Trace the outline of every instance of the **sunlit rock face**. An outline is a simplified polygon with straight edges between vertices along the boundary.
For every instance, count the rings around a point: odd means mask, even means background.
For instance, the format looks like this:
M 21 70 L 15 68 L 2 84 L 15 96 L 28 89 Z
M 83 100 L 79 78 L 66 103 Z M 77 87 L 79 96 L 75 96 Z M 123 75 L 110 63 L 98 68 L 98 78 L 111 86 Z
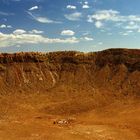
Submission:
M 139 96 L 140 87 L 139 83 L 140 83 L 140 50 L 116 49 L 111 49 L 103 51 L 92 53 L 70 52 L 66 52 L 42 53 L 27 53 L 5 54 L 1 54 L 0 57 L 0 89 L 1 94 L 8 94 L 14 92 L 23 92 L 27 93 L 42 92 L 46 92 L 46 93 L 50 90 L 68 90 L 72 91 L 70 92 L 83 90 L 93 93 L 98 91 L 107 92 L 114 92 L 111 94 L 120 95 L 130 95 Z

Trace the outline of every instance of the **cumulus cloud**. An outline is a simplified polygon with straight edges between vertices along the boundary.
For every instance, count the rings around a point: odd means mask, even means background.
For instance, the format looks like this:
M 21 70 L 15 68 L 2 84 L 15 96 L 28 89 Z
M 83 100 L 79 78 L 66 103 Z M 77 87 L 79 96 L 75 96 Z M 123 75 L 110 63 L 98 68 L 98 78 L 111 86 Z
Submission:
M 34 6 L 30 8 L 29 11 L 31 11 L 39 9 L 39 7 L 38 6 Z
M 13 31 L 13 34 L 18 35 L 20 35 L 26 33 L 26 31 L 22 29 L 15 29 L 17 30 Z
M 6 26 L 7 25 L 4 24 L 0 25 L 0 28 L 6 28 Z
M 117 20 L 119 20 L 118 17 L 119 12 L 118 11 L 110 10 L 98 10 L 100 11 L 96 11 L 95 14 L 91 15 L 88 16 L 88 21 L 90 22 L 94 22 L 96 20 L 114 20 L 112 21 Z
M 48 24 L 52 23 L 59 24 L 63 22 L 52 20 L 46 17 L 36 16 L 34 16 L 31 12 L 27 12 L 33 19 L 41 23 Z
M 13 28 L 11 27 L 13 26 L 9 25 L 2 24 L 1 26 L 0 24 L 0 28 Z
M 140 22 L 140 15 L 129 15 L 127 18 L 128 21 L 131 21 Z
M 12 26 L 11 25 L 7 25 L 7 28 L 12 28 Z
M 61 33 L 61 35 L 66 36 L 72 36 L 76 33 L 74 31 L 70 30 L 63 30 Z
M 103 27 L 104 23 L 110 22 L 114 23 L 115 22 L 114 26 L 120 28 L 122 28 L 128 30 L 136 30 L 140 29 L 140 15 L 121 15 L 119 11 L 114 10 L 110 9 L 111 10 L 100 10 L 96 11 L 93 15 L 88 15 L 88 17 L 87 21 L 91 23 L 94 23 L 97 28 L 99 28 Z M 107 25 L 106 23 L 105 25 Z
M 93 22 L 97 20 L 103 21 L 107 21 L 120 22 L 125 22 L 136 21 L 140 22 L 140 15 L 124 15 L 126 16 L 121 15 L 119 11 L 114 10 L 110 9 L 111 10 L 100 10 L 96 11 L 93 15 L 88 15 L 88 22 Z
M 89 8 L 88 1 L 85 1 L 82 7 L 84 9 L 88 9 Z
M 140 24 L 139 24 L 135 22 L 132 21 L 130 22 L 125 26 L 123 26 L 124 29 L 129 30 L 136 30 L 140 29 Z
M 139 32 L 140 28 L 140 23 L 138 22 L 130 21 L 130 22 L 122 26 L 122 28 L 126 30 L 126 32 L 125 30 L 126 34 L 134 32 L 134 31 Z M 121 35 L 122 35 L 122 34 L 121 33 Z
M 67 7 L 65 8 L 70 9 L 76 9 L 77 7 L 73 5 L 67 5 Z
M 81 20 L 79 19 L 82 17 L 82 13 L 78 12 L 74 12 L 76 13 L 68 14 L 64 15 L 66 19 L 73 21 Z
M 64 39 L 56 38 L 51 38 L 45 37 L 41 35 L 37 34 L 28 34 L 27 31 L 21 30 L 22 29 L 18 30 L 20 29 L 16 30 L 13 33 L 9 34 L 5 34 L 0 32 L 0 47 L 7 47 L 20 45 L 31 44 L 43 44 L 58 43 L 77 43 L 80 41 L 75 37 L 68 38 Z
M 83 5 L 82 8 L 84 9 L 88 9 L 89 7 L 89 5 Z
M 96 21 L 95 24 L 96 28 L 102 28 L 103 27 L 103 23 L 100 21 Z

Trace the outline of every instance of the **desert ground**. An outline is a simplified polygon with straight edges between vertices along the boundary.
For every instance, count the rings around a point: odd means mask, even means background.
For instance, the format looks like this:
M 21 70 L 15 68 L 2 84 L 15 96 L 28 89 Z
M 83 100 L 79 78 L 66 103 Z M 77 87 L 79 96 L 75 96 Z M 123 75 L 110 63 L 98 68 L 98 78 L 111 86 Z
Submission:
M 51 101 L 47 95 L 41 94 L 40 95 L 24 96 L 6 96 L 0 98 L 1 103 L 1 107 L 0 132 L 0 139 L 3 140 L 60 140 L 119 140 L 140 140 L 140 105 L 139 101 L 133 101 L 133 99 L 121 102 L 120 100 L 116 101 L 117 102 L 111 104 L 104 107 L 98 107 L 92 110 L 81 112 L 80 106 L 76 105 L 77 100 L 74 104 L 69 103 L 72 101 L 62 101 L 64 102 L 56 101 Z M 52 112 L 45 111 L 46 106 L 53 106 Z M 59 110 L 58 110 L 57 106 L 61 106 L 61 114 L 58 114 Z M 76 112 L 75 111 L 75 107 L 77 112 L 73 114 L 72 111 Z M 69 113 L 69 107 L 72 110 Z M 88 106 L 88 102 L 86 105 Z

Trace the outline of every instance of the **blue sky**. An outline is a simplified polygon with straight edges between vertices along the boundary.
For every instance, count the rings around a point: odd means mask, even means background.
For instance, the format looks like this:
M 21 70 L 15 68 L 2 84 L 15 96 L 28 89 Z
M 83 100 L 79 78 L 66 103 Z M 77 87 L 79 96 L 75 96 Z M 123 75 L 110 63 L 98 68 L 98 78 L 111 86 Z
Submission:
M 105 49 L 110 48 L 136 48 L 140 49 L 140 0 L 0 0 L 0 51 L 3 52 L 31 51 L 55 51 L 74 50 L 87 52 L 92 51 L 96 51 Z

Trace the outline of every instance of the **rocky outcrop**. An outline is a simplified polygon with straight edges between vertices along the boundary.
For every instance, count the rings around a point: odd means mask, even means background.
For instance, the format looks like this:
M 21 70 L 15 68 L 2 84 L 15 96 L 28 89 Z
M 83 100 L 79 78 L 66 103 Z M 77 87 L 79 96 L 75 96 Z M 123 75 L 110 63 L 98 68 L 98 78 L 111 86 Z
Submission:
M 65 92 L 66 91 L 72 94 L 76 92 L 84 91 L 90 93 L 91 95 L 100 92 L 110 94 L 114 96 L 123 96 L 132 95 L 137 97 L 140 95 L 139 90 L 140 92 L 140 50 L 118 49 L 111 49 L 103 51 L 92 53 L 85 53 L 70 51 L 72 52 L 64 52 L 42 53 L 26 53 L 4 54 L 0 54 L 0 94 L 19 93 L 24 93 L 28 94 L 35 93 L 46 93 L 49 91 L 61 91 Z

